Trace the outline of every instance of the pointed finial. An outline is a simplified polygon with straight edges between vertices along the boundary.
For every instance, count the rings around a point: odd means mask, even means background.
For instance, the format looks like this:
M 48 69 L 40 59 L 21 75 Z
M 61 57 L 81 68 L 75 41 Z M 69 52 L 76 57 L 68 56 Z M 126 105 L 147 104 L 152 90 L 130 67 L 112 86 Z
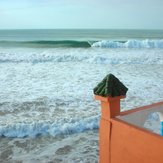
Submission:
M 126 95 L 126 94 L 128 90 L 128 88 L 121 83 L 118 78 L 117 78 L 112 74 L 108 74 L 93 90 L 95 95 L 103 96 L 104 97 L 109 97 L 107 96 L 114 97 L 119 96 Z

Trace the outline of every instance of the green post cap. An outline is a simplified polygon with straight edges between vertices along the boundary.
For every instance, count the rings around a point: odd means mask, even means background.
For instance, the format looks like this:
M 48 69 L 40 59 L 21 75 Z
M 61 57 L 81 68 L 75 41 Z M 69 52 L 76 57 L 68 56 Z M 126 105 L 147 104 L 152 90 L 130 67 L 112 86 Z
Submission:
M 117 78 L 112 74 L 108 74 L 93 90 L 95 95 L 103 96 L 104 97 L 109 97 L 107 96 L 114 97 L 119 96 L 126 95 L 126 94 L 128 90 L 128 88 L 121 83 L 118 78 Z

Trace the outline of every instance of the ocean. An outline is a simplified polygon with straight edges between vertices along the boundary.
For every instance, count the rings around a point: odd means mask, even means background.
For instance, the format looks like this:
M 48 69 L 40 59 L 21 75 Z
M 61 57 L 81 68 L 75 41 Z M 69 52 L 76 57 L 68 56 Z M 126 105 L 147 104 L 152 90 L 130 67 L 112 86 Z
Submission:
M 68 30 L 60 29 L 51 30 L 44 30 L 0 30 L 0 162 L 5 163 L 38 163 L 57 163 L 61 162 L 72 163 L 98 163 L 98 133 L 100 114 L 100 103 L 94 100 L 93 89 L 107 74 L 112 73 L 128 88 L 127 97 L 121 103 L 121 111 L 131 109 L 163 100 L 163 30 L 123 30 L 71 29 Z

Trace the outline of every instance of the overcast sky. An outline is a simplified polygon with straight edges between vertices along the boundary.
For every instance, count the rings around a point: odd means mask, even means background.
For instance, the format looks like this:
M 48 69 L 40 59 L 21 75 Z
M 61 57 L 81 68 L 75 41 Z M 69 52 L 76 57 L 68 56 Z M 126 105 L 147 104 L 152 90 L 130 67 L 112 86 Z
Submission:
M 163 29 L 163 0 L 0 0 L 0 29 L 29 29 L 56 28 L 91 28 L 124 29 Z

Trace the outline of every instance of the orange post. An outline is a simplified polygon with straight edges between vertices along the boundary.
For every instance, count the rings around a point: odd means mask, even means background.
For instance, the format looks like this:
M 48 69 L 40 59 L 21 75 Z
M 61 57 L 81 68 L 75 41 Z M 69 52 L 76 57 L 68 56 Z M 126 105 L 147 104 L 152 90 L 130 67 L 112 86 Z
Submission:
M 125 98 L 125 96 L 109 97 L 104 97 L 96 95 L 95 94 L 95 99 L 101 101 L 101 118 L 100 122 L 99 137 L 99 162 L 102 163 L 111 163 L 111 151 L 110 147 L 111 139 L 111 127 L 112 125 L 110 120 L 116 116 L 120 115 L 120 99 Z

